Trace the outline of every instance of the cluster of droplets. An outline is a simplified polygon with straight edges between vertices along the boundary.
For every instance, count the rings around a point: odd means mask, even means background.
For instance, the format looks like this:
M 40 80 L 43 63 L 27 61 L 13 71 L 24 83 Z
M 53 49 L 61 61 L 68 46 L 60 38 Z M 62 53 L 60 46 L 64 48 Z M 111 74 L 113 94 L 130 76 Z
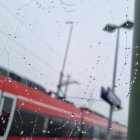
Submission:
M 137 53 L 135 55 L 136 60 L 135 58 L 136 61 L 133 67 L 134 67 L 133 72 L 132 70 L 133 74 L 132 72 L 132 77 L 129 88 L 129 91 L 127 95 L 128 98 L 128 94 L 129 95 L 133 85 L 135 82 L 137 77 L 138 69 L 139 64 L 137 60 L 139 60 L 136 58 L 140 55 Z M 136 46 L 136 53 L 137 51 L 139 47 L 140 46 Z
M 96 64 L 98 65 L 101 59 L 101 56 L 98 56 Z
M 70 13 L 75 12 L 79 2 L 80 5 L 81 4 L 83 3 L 83 0 L 71 0 L 67 1 L 63 0 L 59 0 L 61 5 L 63 9 L 66 13 Z
M 59 21 L 57 20 L 56 19 L 56 24 L 58 27 L 57 32 L 57 36 L 60 37 L 61 35 L 61 33 L 62 27 Z
M 55 7 L 55 1 L 54 0 L 50 0 L 50 3 L 48 9 L 48 13 L 52 13 L 51 12 Z
M 97 81 L 97 77 L 95 77 L 95 76 L 91 74 L 89 77 L 89 79 L 88 83 L 84 92 L 84 94 L 86 94 L 88 89 L 90 88 L 90 84 L 92 86 L 91 90 L 89 92 L 89 99 L 87 100 L 89 104 L 89 108 L 94 102 L 93 96 L 94 94 L 93 93 L 95 92 L 95 88 L 94 89 L 93 86 L 94 84 L 94 88 L 95 86 L 96 88 Z M 99 65 L 101 61 L 101 57 L 100 54 L 97 58 L 96 63 L 97 66 L 98 64 Z M 96 66 L 96 69 L 95 68 L 93 65 L 91 68 L 93 72 L 94 69 L 95 72 L 93 73 L 96 73 L 98 67 Z
M 43 4 L 39 1 L 37 0 L 33 0 L 33 1 L 37 8 L 44 10 L 45 8 Z
M 117 88 L 121 86 L 122 85 L 121 82 L 121 77 L 122 77 L 126 67 L 127 63 L 127 59 L 129 58 L 131 51 L 129 47 L 126 47 L 125 50 L 125 61 L 122 68 L 118 78 L 117 79 L 118 84 L 115 85 L 115 88 Z M 127 83 L 129 82 L 125 82 L 125 85 L 129 84 Z M 128 50 L 128 54 L 127 52 Z
M 68 2 L 63 0 L 59 0 L 62 7 L 65 12 L 70 13 L 75 11 L 76 9 L 75 10 L 76 4 L 74 3 Z
M 126 47 L 125 50 L 125 60 L 124 65 L 127 65 L 127 59 L 128 59 L 130 55 L 130 51 L 131 52 L 129 47 Z M 128 53 L 127 54 L 127 52 L 128 52 Z
M 21 115 L 20 111 L 21 107 L 18 107 L 17 111 L 20 119 L 21 124 L 25 123 L 24 122 Z
M 9 76 L 8 78 L 8 82 L 11 83 L 12 81 L 12 80 Z

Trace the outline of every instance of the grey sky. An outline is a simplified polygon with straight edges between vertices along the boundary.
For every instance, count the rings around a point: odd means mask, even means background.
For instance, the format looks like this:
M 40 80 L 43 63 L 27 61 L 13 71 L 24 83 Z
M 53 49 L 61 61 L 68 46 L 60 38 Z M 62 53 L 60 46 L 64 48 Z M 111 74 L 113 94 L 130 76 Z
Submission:
M 69 33 L 70 26 L 65 24 L 66 21 L 74 21 L 74 26 L 70 46 L 67 62 L 65 69 L 65 74 L 71 74 L 71 79 L 79 81 L 82 85 L 70 85 L 68 92 L 68 96 L 73 97 L 81 97 L 99 99 L 100 91 L 100 86 L 111 86 L 114 57 L 114 52 L 116 40 L 116 32 L 111 34 L 105 33 L 102 29 L 107 23 L 111 23 L 119 25 L 128 19 L 133 21 L 134 1 L 122 0 L 62 0 L 12 0 L 0 0 L 0 12 L 2 13 L 0 17 L 1 21 L 0 26 L 0 65 L 16 72 L 45 86 L 47 90 L 52 90 L 56 91 L 56 85 L 58 84 L 59 74 L 62 64 L 67 41 Z M 120 36 L 120 43 L 119 54 L 116 92 L 123 102 L 123 111 L 115 112 L 114 119 L 127 125 L 128 101 L 128 97 L 126 97 L 129 91 L 130 66 L 132 39 L 132 31 L 126 31 L 122 28 Z M 97 101 L 93 102 L 87 102 L 82 99 L 79 100 L 68 98 L 79 105 L 84 105 L 93 109 L 107 116 L 109 108 L 106 103 Z M 126 61 L 127 65 L 123 65 Z

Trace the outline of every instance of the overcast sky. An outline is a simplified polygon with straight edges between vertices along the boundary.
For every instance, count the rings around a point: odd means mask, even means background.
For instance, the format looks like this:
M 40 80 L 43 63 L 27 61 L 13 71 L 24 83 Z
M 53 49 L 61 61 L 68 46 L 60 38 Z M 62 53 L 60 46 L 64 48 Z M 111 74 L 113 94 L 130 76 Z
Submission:
M 0 65 L 13 71 L 44 86 L 48 91 L 51 90 L 56 91 L 56 86 L 57 86 L 62 65 L 70 28 L 70 25 L 65 24 L 66 21 L 74 21 L 73 29 L 67 61 L 64 73 L 66 75 L 71 74 L 71 80 L 77 80 L 81 85 L 70 85 L 68 91 L 68 99 L 74 102 L 78 105 L 89 107 L 106 116 L 108 116 L 109 106 L 105 102 L 100 100 L 100 90 L 101 86 L 107 87 L 111 87 L 112 79 L 114 56 L 116 40 L 116 32 L 110 34 L 103 31 L 103 27 L 108 23 L 119 25 L 123 23 L 124 21 L 129 20 L 133 21 L 134 1 L 132 0 L 116 0 L 118 1 L 110 0 L 21 0 L 0 0 L 0 43 Z M 122 123 L 127 124 L 128 102 L 129 98 L 128 94 L 130 86 L 130 71 L 131 57 L 132 35 L 133 30 L 128 31 L 121 28 L 120 35 L 119 54 L 116 84 L 116 94 L 121 98 L 123 109 L 120 111 L 115 111 L 113 119 Z M 96 99 L 93 101 L 85 101 L 86 98 Z M 82 99 L 75 99 L 70 97 L 79 97 Z M 63 77 L 65 81 L 67 77 Z

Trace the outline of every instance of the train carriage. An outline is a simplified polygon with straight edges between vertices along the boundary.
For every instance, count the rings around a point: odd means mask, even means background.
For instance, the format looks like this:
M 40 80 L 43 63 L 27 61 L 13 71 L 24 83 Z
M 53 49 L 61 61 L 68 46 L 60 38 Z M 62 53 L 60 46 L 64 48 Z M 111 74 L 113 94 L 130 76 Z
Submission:
M 6 69 L 0 68 L 0 128 L 0 140 L 46 140 L 69 140 L 67 139 L 74 140 L 104 140 L 106 136 L 107 124 L 108 121 L 107 118 L 86 108 L 79 108 L 70 103 L 65 101 L 61 99 L 51 97 L 45 90 L 42 86 L 24 78 L 22 78 L 16 74 L 7 71 Z M 118 123 L 112 125 L 112 140 L 126 140 L 126 136 L 127 128 Z

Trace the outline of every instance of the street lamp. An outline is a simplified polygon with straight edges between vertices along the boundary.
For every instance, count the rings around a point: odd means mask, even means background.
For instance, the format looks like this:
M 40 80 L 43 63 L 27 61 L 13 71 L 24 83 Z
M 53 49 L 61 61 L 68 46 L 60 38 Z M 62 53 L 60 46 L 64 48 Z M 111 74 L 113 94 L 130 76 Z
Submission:
M 110 33 L 115 32 L 113 31 L 117 30 L 116 47 L 115 53 L 114 66 L 113 74 L 112 85 L 112 94 L 115 94 L 115 89 L 114 91 L 115 87 L 116 76 L 117 64 L 118 54 L 119 44 L 119 40 L 120 28 L 131 29 L 133 26 L 133 22 L 129 21 L 126 21 L 126 22 L 122 24 L 119 26 L 111 24 L 107 24 L 104 28 L 103 30 Z M 113 109 L 114 111 L 114 106 L 112 103 L 110 106 L 110 111 L 108 124 L 107 135 L 107 140 L 110 140 L 111 138 L 110 132 L 111 132 L 112 119 Z

